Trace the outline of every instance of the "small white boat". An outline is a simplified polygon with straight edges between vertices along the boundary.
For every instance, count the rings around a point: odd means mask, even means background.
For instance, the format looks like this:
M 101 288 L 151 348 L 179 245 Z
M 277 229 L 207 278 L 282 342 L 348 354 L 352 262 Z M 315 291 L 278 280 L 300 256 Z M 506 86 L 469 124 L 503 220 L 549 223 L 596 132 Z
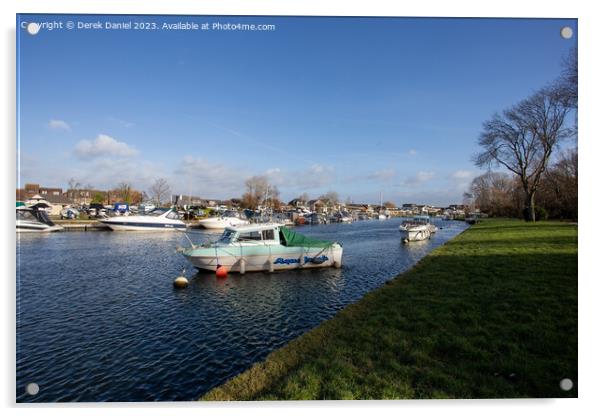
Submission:
M 399 227 L 401 234 L 402 241 L 406 242 L 428 240 L 435 231 L 436 233 L 436 227 L 431 222 L 430 217 L 426 216 L 416 216 L 411 219 L 404 221 Z
M 218 241 L 201 246 L 192 245 L 189 249 L 178 249 L 192 265 L 199 269 L 215 271 L 219 265 L 225 267 L 228 272 L 237 272 L 243 274 L 249 271 L 270 271 L 313 268 L 320 267 L 342 267 L 342 247 L 339 243 L 314 239 L 295 232 L 280 224 L 274 223 L 227 227 Z
M 145 215 L 125 216 L 117 216 L 100 220 L 100 222 L 106 225 L 115 231 L 165 231 L 186 229 L 186 224 L 180 220 L 179 214 L 172 208 L 158 208 Z
M 243 225 L 248 225 L 250 221 L 241 219 L 239 215 L 233 211 L 227 211 L 223 216 L 206 218 L 199 221 L 198 224 L 207 229 L 214 230 L 222 230 L 228 227 Z
M 22 233 L 23 232 L 54 232 L 63 230 L 63 227 L 57 225 L 50 220 L 45 209 L 50 206 L 43 203 L 39 203 L 29 207 L 22 205 L 16 207 L 16 232 Z

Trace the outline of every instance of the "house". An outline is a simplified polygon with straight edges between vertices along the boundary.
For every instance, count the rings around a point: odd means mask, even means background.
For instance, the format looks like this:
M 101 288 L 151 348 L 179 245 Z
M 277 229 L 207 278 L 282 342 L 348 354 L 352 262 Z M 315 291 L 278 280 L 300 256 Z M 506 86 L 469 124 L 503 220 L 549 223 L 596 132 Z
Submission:
M 307 202 L 308 207 L 311 211 L 321 213 L 326 213 L 327 211 L 327 207 L 325 203 L 319 199 L 315 199 Z
M 205 199 L 197 196 L 185 195 L 172 195 L 172 204 L 176 204 L 176 201 L 178 206 L 197 206 L 204 207 L 208 205 L 208 201 Z
M 42 187 L 38 184 L 31 184 L 27 183 L 29 184 L 25 184 L 24 188 L 16 190 L 16 199 L 20 201 L 25 201 L 32 198 L 33 196 L 37 195 L 46 200 L 50 196 L 61 196 L 63 193 L 61 188 Z
M 289 201 L 287 205 L 294 208 L 300 208 L 305 207 L 306 200 L 305 202 L 304 200 L 299 198 L 296 198 L 290 201 Z
M 63 208 L 70 206 L 71 204 L 69 199 L 62 195 L 54 195 L 52 194 L 45 198 L 39 194 L 35 194 L 25 200 L 25 205 L 33 205 L 39 203 L 43 203 L 48 205 L 51 207 L 48 211 L 49 215 L 59 216 Z
M 91 189 L 68 189 L 64 194 L 67 198 L 71 200 L 73 204 L 80 205 L 89 205 L 98 193 L 101 195 L 104 202 L 108 203 L 112 203 L 110 196 L 107 192 L 99 190 Z

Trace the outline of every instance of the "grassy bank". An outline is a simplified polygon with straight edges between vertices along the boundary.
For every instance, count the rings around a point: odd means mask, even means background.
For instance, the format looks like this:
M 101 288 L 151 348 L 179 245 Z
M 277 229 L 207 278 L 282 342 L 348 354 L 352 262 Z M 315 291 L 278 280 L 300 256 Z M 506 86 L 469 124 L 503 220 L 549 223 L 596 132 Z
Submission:
M 412 269 L 338 313 L 335 317 L 269 355 L 267 359 L 203 396 L 202 400 L 349 399 L 551 397 L 577 397 L 577 226 L 553 221 L 529 224 L 516 220 L 498 220 L 490 219 L 474 226 L 443 246 L 435 250 Z M 566 393 L 558 387 L 562 378 L 571 378 L 575 383 L 574 389 Z

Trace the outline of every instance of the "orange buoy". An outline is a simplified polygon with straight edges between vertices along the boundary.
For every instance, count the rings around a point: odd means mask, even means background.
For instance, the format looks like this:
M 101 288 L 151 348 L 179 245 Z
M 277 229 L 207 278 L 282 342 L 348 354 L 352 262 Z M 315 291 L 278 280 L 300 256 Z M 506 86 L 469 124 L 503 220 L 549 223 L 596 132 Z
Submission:
M 216 277 L 221 278 L 226 278 L 228 274 L 227 271 L 226 267 L 221 265 L 216 268 Z

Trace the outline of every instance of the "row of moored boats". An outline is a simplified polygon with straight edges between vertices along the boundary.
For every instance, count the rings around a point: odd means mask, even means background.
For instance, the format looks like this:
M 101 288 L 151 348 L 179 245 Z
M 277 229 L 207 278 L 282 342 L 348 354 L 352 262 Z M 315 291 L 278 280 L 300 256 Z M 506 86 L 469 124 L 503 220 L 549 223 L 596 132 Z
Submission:
M 177 249 L 195 268 L 215 271 L 222 266 L 225 270 L 243 274 L 249 271 L 270 271 L 324 267 L 341 267 L 343 249 L 341 243 L 312 238 L 293 231 L 284 224 L 273 222 L 252 224 L 240 217 L 213 217 L 200 221 L 205 228 L 225 230 L 216 241 L 198 245 L 189 240 L 191 246 Z M 125 216 L 117 216 L 100 220 L 114 231 L 157 231 L 178 230 L 185 231 L 187 227 L 173 208 L 158 208 L 145 215 Z M 46 213 L 47 206 L 39 204 L 32 206 L 17 206 L 17 232 L 45 232 L 60 231 L 62 227 L 53 223 Z M 432 224 L 429 216 L 418 216 L 403 222 L 400 226 L 401 237 L 404 242 L 427 240 L 438 228 Z

